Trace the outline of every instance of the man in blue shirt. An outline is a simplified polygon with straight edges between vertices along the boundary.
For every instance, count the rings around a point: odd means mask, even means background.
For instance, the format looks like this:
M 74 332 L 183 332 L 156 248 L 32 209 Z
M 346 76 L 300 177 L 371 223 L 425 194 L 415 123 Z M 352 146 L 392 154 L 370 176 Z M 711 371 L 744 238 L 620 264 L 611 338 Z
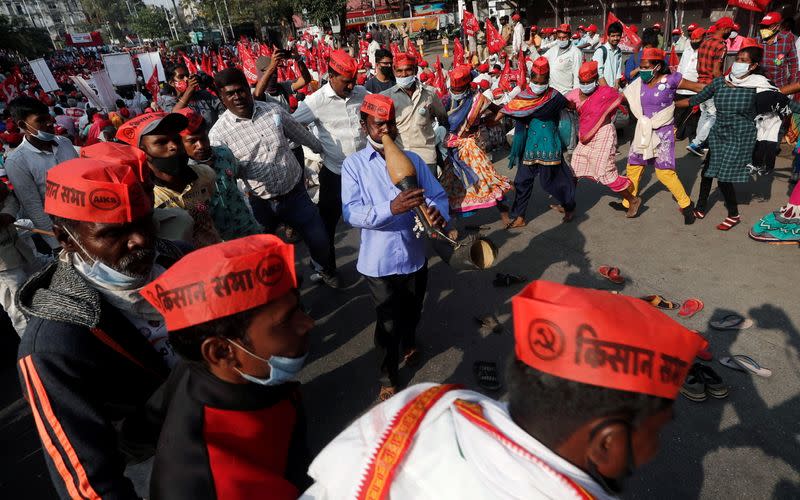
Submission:
M 361 124 L 367 135 L 367 146 L 346 158 L 342 166 L 342 199 L 344 219 L 353 227 L 362 228 L 357 270 L 366 277 L 376 307 L 377 319 L 374 339 L 380 361 L 380 399 L 384 400 L 394 395 L 399 383 L 400 352 L 403 348 L 403 363 L 409 365 L 420 356 L 415 343 L 415 330 L 420 318 L 427 284 L 426 242 L 414 233 L 416 223 L 413 209 L 419 206 L 426 210 L 435 227 L 443 227 L 450 218 L 438 209 L 448 207 L 448 197 L 423 160 L 413 152 L 404 152 L 415 166 L 419 188 L 402 191 L 393 184 L 388 173 L 381 139 L 386 133 L 394 141 L 398 136 L 393 102 L 389 96 L 369 93 L 364 99 L 361 109 Z

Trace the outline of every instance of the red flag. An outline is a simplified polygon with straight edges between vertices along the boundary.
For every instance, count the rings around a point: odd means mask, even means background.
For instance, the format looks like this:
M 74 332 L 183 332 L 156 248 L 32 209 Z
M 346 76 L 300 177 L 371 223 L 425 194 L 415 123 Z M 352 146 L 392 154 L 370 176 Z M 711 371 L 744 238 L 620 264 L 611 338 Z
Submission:
M 464 49 L 458 38 L 455 38 L 453 44 L 453 59 L 454 57 L 453 67 L 454 67 L 460 64 L 464 64 Z
M 317 62 L 317 66 L 318 66 L 317 70 L 321 75 L 327 73 L 328 71 L 327 57 L 324 55 L 324 51 L 322 45 L 318 43 L 316 52 Z
M 671 50 L 669 58 L 669 66 L 671 71 L 675 72 L 679 63 L 679 58 L 677 55 L 676 50 L 674 44 L 671 49 Z
M 728 6 L 738 7 L 747 10 L 757 12 L 764 12 L 770 3 L 770 0 L 728 0 Z
M 438 54 L 436 61 L 434 65 L 434 77 L 430 85 L 437 88 L 437 93 L 440 98 L 448 93 L 447 86 L 441 63 Z
M 418 62 L 422 60 L 422 57 L 416 45 L 416 44 L 411 41 L 409 41 L 408 47 L 407 51 L 408 55 L 413 56 L 417 61 Z
M 185 53 L 181 51 L 180 54 L 190 74 L 197 74 L 198 70 L 194 62 Z
M 242 64 L 242 68 L 248 83 L 255 84 L 258 80 L 258 70 L 257 72 L 255 57 L 247 44 L 240 42 L 238 45 L 239 58 Z
M 479 29 L 479 24 L 474 14 L 465 10 L 462 17 L 462 27 L 466 36 L 475 36 Z
M 259 45 L 259 56 L 272 57 L 273 52 L 266 44 L 262 43 L 260 44 Z
M 498 83 L 498 87 L 502 88 L 504 91 L 508 92 L 513 89 L 513 85 L 511 82 L 511 78 L 512 74 L 511 70 L 510 61 L 506 59 L 505 65 L 500 76 Z
M 609 12 L 607 16 L 606 27 L 606 33 L 609 26 L 615 22 L 619 22 L 623 27 L 623 34 L 619 46 L 623 51 L 636 52 L 641 44 L 641 39 L 630 27 L 621 22 L 613 13 Z
M 485 24 L 486 40 L 488 50 L 491 55 L 499 52 L 506 46 L 506 41 L 502 37 L 499 32 L 489 20 L 486 20 Z
M 217 71 L 220 71 L 227 68 L 227 66 L 221 54 L 222 53 L 217 53 L 216 56 L 216 61 Z
M 390 42 L 390 53 L 391 51 L 393 57 L 395 57 L 401 52 L 398 44 L 394 42 Z
M 157 102 L 160 86 L 159 88 L 158 70 L 157 66 L 154 65 L 152 73 L 146 84 L 146 87 L 152 96 L 153 102 Z
M 4 80 L 0 86 L 0 99 L 6 102 L 10 102 L 13 99 L 18 96 L 19 79 L 16 74 L 12 73 L 11 75 Z
M 525 89 L 527 86 L 527 70 L 526 59 L 521 49 L 518 55 L 518 67 L 517 84 L 521 89 Z
M 211 62 L 211 59 L 205 54 L 203 54 L 201 58 L 201 68 L 203 72 L 209 75 L 213 75 L 213 70 Z

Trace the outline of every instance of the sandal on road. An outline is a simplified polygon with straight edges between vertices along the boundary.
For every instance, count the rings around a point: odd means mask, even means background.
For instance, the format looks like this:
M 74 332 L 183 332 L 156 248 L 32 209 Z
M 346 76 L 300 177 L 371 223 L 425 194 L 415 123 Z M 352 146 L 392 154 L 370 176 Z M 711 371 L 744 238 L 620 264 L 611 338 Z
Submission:
M 598 273 L 605 278 L 612 282 L 616 284 L 622 284 L 625 282 L 625 278 L 621 274 L 619 268 L 615 267 L 603 266 L 598 267 Z
M 767 368 L 761 367 L 760 364 L 750 357 L 745 355 L 736 355 L 729 357 L 722 357 L 719 361 L 722 365 L 735 370 L 745 372 L 749 372 L 761 377 L 767 378 L 772 375 L 772 371 Z
M 397 391 L 396 387 L 392 386 L 382 386 L 378 397 L 379 401 L 385 401 L 389 399 L 395 395 Z
M 705 383 L 706 393 L 711 396 L 717 399 L 722 399 L 728 396 L 729 392 L 728 387 L 724 384 L 722 379 L 709 365 L 697 364 L 695 366 L 698 373 Z
M 499 381 L 496 362 L 476 361 L 473 366 L 476 379 L 479 386 L 484 389 L 492 391 L 498 390 L 502 387 Z
M 728 314 L 721 319 L 709 322 L 709 325 L 716 330 L 738 330 L 747 329 L 753 326 L 753 321 L 736 314 Z
M 690 298 L 685 301 L 677 315 L 685 318 L 689 318 L 693 316 L 699 312 L 704 308 L 704 303 L 699 299 L 694 298 Z
M 677 309 L 682 305 L 679 303 L 675 303 L 671 301 L 666 300 L 663 296 L 659 295 L 650 295 L 639 298 L 643 300 L 660 309 L 671 310 Z

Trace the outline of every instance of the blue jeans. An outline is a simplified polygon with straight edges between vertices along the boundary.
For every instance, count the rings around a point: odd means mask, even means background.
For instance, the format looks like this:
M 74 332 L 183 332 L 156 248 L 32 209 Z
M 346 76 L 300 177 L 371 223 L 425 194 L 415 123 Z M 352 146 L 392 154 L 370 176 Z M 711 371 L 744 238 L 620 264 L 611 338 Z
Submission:
M 326 229 L 317 207 L 309 198 L 302 179 L 291 191 L 283 195 L 267 200 L 251 195 L 250 202 L 255 218 L 264 227 L 266 232 L 274 234 L 279 224 L 284 223 L 298 231 L 308 248 L 312 259 L 323 266 L 323 271 L 330 273 L 335 272 L 335 263 L 329 245 Z

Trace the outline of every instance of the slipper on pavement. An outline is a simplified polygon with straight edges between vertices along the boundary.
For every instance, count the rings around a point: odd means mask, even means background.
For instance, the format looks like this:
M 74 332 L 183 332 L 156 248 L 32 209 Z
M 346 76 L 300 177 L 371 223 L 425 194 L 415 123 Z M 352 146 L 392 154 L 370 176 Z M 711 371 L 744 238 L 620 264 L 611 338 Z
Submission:
M 490 391 L 494 391 L 498 390 L 502 387 L 498 377 L 496 362 L 476 361 L 473 366 L 477 382 L 480 387 Z
M 625 278 L 621 274 L 619 268 L 615 267 L 605 266 L 600 266 L 598 269 L 598 273 L 605 278 L 612 282 L 616 284 L 621 284 L 625 282 Z
M 710 321 L 708 325 L 717 330 L 737 330 L 748 329 L 753 326 L 753 321 L 747 318 L 745 318 L 737 314 L 729 314 L 718 320 Z
M 743 355 L 733 355 L 733 356 L 720 359 L 720 363 L 727 367 L 735 370 L 749 372 L 761 377 L 767 378 L 771 376 L 772 372 L 770 369 L 762 367 L 759 363 L 749 356 Z
M 694 298 L 690 298 L 685 301 L 677 315 L 685 318 L 689 318 L 693 316 L 699 312 L 704 309 L 704 303 L 700 299 Z
M 643 300 L 660 309 L 671 310 L 677 309 L 682 305 L 679 303 L 675 303 L 667 300 L 660 295 L 650 295 L 639 298 Z

